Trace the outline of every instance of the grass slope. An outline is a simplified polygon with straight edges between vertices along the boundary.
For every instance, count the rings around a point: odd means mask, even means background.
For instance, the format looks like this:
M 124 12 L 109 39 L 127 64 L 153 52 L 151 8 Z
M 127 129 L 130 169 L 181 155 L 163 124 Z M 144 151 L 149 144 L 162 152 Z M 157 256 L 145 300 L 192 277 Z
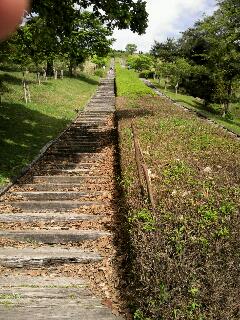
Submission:
M 240 153 L 239 142 L 217 127 L 174 105 L 164 98 L 158 97 L 142 96 L 131 98 L 130 88 L 125 97 L 118 97 L 118 108 L 122 177 L 122 183 L 127 211 L 127 221 L 126 226 L 130 240 L 130 248 L 128 265 L 129 283 L 128 290 L 130 305 L 137 320 L 147 320 L 192 319 L 196 320 L 231 319 L 239 319 L 238 298 L 240 257 L 238 249 L 240 245 L 239 235 L 240 229 L 239 217 L 240 197 Z M 146 201 L 140 197 L 139 185 L 134 154 L 131 127 L 132 118 L 134 120 L 137 133 L 147 165 L 151 172 L 154 195 L 157 206 L 156 213 L 150 210 Z
M 146 94 L 155 95 L 155 93 L 142 82 L 139 78 L 138 73 L 132 70 L 124 69 L 118 64 L 117 63 L 116 68 L 116 69 L 118 76 L 116 80 L 117 90 L 117 94 L 120 96 L 136 96 Z
M 174 90 L 169 88 L 165 91 L 164 89 L 164 85 L 163 84 L 158 82 L 158 81 L 151 80 L 157 88 L 161 90 L 167 96 L 174 100 L 178 103 L 190 109 L 193 109 L 198 111 L 210 119 L 211 119 L 230 130 L 240 135 L 240 103 L 232 103 L 230 106 L 230 112 L 232 116 L 232 119 L 227 118 L 223 118 L 221 115 L 215 114 L 205 109 L 203 104 L 201 103 L 195 98 L 191 96 L 185 94 L 181 94 L 181 93 L 176 94 Z
M 76 78 L 66 78 L 62 80 L 48 80 L 40 85 L 36 84 L 35 75 L 29 73 L 28 77 L 32 100 L 28 105 L 24 104 L 22 85 L 22 77 L 21 73 L 15 72 L 8 73 L 4 72 L 0 72 L 0 76 L 5 90 L 0 108 L 0 185 L 7 183 L 14 175 L 18 174 L 22 167 L 30 163 L 44 145 L 51 140 L 69 124 L 76 114 L 75 109 L 82 109 L 93 93 L 98 83 L 97 77 L 90 77 L 83 75 Z

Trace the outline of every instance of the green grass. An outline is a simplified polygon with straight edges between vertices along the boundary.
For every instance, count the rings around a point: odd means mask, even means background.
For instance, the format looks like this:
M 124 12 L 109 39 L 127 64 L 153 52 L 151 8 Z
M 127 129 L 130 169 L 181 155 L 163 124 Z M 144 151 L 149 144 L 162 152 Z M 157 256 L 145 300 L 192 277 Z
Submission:
M 117 88 L 117 92 L 118 96 L 130 96 L 151 95 L 155 95 L 152 89 L 149 88 L 145 85 L 143 83 L 139 78 L 138 73 L 132 70 L 129 70 L 125 68 L 121 68 L 121 67 L 118 63 L 116 66 L 116 71 L 118 75 L 116 81 Z
M 8 73 L 0 71 L 0 78 L 3 82 L 4 92 L 0 109 L 0 185 L 8 183 L 13 176 L 17 175 L 24 166 L 30 163 L 44 145 L 58 135 L 70 122 L 76 115 L 75 109 L 82 109 L 94 92 L 98 83 L 98 77 L 89 77 L 83 74 L 75 78 L 66 78 L 62 80 L 50 80 L 38 85 L 34 74 L 29 74 L 28 77 L 31 94 L 32 102 L 26 105 L 23 98 L 22 81 L 22 74 L 18 72 L 14 72 Z
M 196 110 L 201 114 L 232 131 L 236 133 L 236 134 L 240 134 L 240 103 L 232 103 L 230 106 L 230 112 L 232 116 L 232 119 L 227 118 L 223 118 L 221 115 L 215 114 L 205 109 L 203 104 L 193 97 L 185 94 L 181 94 L 181 93 L 176 94 L 174 89 L 168 88 L 165 92 L 164 88 L 164 84 L 157 81 L 151 80 L 157 88 L 161 90 L 164 94 L 173 100 L 189 109 Z

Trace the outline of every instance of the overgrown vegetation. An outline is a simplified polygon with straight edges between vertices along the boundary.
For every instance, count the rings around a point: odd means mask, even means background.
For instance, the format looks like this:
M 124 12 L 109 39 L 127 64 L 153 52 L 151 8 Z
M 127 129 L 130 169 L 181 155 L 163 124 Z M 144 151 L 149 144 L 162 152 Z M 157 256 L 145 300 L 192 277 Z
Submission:
M 231 137 L 224 131 L 202 119 L 175 106 L 164 98 L 147 95 L 132 96 L 131 88 L 135 85 L 127 86 L 121 81 L 127 76 L 129 71 L 125 69 L 118 70 L 117 77 L 118 92 L 124 96 L 118 97 L 118 108 L 122 177 L 125 201 L 128 208 L 128 222 L 126 226 L 129 231 L 130 242 L 128 292 L 130 304 L 135 320 L 147 320 L 192 319 L 196 320 L 229 319 L 239 319 L 239 265 L 240 261 L 238 251 L 240 226 L 239 221 L 240 193 L 239 185 L 240 179 L 240 156 L 239 141 Z M 150 210 L 146 201 L 141 198 L 134 154 L 131 125 L 133 119 L 146 162 L 151 172 L 154 195 L 157 206 L 155 213 Z
M 37 155 L 42 147 L 48 142 L 57 136 L 76 115 L 76 110 L 81 110 L 93 94 L 98 83 L 98 78 L 82 74 L 74 78 L 67 78 L 55 80 L 51 79 L 38 85 L 35 74 L 28 74 L 28 78 L 32 99 L 32 103 L 24 104 L 22 85 L 22 73 L 18 72 L 0 72 L 0 77 L 5 90 L 0 108 L 0 186 L 9 181 L 10 178 L 15 175 Z

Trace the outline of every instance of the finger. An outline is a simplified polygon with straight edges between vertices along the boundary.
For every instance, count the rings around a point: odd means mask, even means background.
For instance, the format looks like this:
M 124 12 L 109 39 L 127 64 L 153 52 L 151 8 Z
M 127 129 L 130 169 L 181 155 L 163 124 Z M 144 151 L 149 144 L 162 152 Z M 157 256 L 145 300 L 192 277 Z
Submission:
M 28 7 L 28 0 L 0 0 L 0 39 L 4 39 L 10 35 L 11 33 L 15 31 L 17 27 L 21 22 L 24 12 Z

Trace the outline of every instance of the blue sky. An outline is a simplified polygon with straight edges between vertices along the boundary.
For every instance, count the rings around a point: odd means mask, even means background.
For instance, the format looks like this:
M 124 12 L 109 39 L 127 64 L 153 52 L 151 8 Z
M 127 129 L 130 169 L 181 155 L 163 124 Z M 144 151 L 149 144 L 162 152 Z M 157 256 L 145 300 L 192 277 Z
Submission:
M 168 37 L 178 37 L 181 31 L 184 31 L 193 25 L 195 21 L 202 17 L 205 14 L 210 15 L 216 8 L 216 0 L 147 0 L 147 10 L 149 14 L 149 26 L 145 35 L 139 36 L 128 30 L 115 30 L 114 37 L 117 40 L 113 46 L 116 49 L 124 50 L 127 43 L 134 43 L 138 45 L 138 49 L 145 52 L 150 50 L 151 47 L 155 40 L 160 41 L 164 41 Z

